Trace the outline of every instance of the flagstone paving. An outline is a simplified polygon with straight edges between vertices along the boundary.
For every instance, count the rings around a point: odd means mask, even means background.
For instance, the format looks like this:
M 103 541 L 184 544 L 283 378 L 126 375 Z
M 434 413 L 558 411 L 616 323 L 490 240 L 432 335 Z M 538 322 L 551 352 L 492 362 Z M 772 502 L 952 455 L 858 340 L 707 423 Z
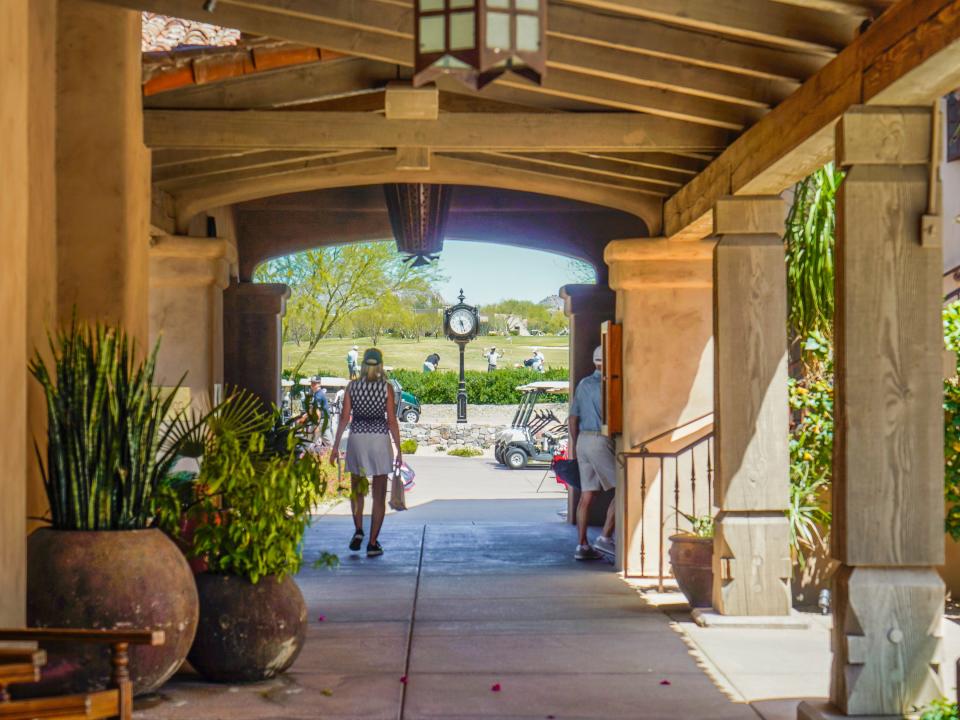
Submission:
M 381 538 L 387 554 L 373 560 L 345 549 L 353 526 L 341 510 L 323 517 L 305 538 L 305 567 L 297 579 L 309 607 L 310 625 L 306 646 L 294 667 L 278 680 L 240 686 L 208 684 L 183 671 L 157 695 L 137 700 L 136 717 L 145 720 L 221 720 L 325 718 L 365 720 L 643 718 L 758 719 L 758 713 L 736 691 L 708 676 L 710 663 L 668 615 L 645 601 L 603 562 L 581 564 L 571 560 L 576 531 L 555 514 L 564 504 L 560 496 L 532 493 L 543 472 L 494 474 L 483 460 L 439 459 L 419 460 L 416 494 L 421 496 L 408 512 L 389 515 Z M 444 492 L 443 483 L 457 483 L 462 492 L 447 520 L 438 519 L 438 504 L 426 496 Z M 483 492 L 500 493 L 499 483 L 511 483 L 511 498 L 494 501 L 462 490 L 479 477 L 491 483 Z M 342 562 L 335 570 L 315 569 L 309 564 L 324 551 L 339 553 Z M 519 523 L 520 512 L 529 512 L 532 520 Z

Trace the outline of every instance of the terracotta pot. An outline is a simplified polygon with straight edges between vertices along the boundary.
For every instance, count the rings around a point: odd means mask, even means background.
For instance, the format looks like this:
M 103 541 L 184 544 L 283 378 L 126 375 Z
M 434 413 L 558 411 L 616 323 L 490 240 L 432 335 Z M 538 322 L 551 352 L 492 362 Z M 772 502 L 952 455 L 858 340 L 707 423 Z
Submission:
M 289 575 L 279 582 L 275 576 L 264 577 L 256 585 L 239 576 L 204 573 L 195 576 L 200 600 L 200 620 L 195 640 L 188 656 L 191 665 L 208 680 L 220 682 L 239 682 L 265 680 L 283 672 L 294 663 L 305 641 L 307 626 L 307 607 L 299 588 Z
M 696 608 L 711 607 L 712 603 L 713 570 L 712 566 L 713 550 L 713 539 L 681 534 L 670 536 L 671 544 L 669 554 L 674 576 L 680 589 L 692 607 Z
M 182 664 L 193 641 L 198 619 L 198 595 L 191 570 L 177 546 L 160 530 L 96 531 L 63 531 L 44 528 L 36 531 L 28 538 L 27 620 L 29 626 L 92 629 L 119 629 L 126 628 L 163 630 L 166 644 L 158 647 L 130 646 L 130 671 L 136 694 L 152 692 L 170 678 Z M 110 676 L 109 649 L 105 646 L 50 643 L 42 682 L 34 687 L 38 694 L 83 692 L 107 688 Z

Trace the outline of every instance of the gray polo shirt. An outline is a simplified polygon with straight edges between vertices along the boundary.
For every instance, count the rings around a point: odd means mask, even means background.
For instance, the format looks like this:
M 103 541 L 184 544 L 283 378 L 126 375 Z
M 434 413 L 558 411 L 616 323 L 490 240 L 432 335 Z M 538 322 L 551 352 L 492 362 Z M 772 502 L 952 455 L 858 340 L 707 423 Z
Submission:
M 570 415 L 579 417 L 578 428 L 580 432 L 600 432 L 602 423 L 601 398 L 601 374 L 599 370 L 581 380 L 576 387 L 573 400 L 570 406 Z

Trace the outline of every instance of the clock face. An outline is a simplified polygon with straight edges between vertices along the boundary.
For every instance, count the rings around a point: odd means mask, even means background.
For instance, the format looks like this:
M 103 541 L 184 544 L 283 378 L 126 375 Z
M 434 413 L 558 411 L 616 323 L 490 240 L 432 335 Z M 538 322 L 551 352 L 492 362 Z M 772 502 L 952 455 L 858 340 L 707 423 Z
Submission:
M 473 331 L 475 323 L 475 317 L 473 313 L 465 309 L 458 309 L 451 314 L 449 321 L 449 327 L 452 333 L 461 336 L 469 335 Z

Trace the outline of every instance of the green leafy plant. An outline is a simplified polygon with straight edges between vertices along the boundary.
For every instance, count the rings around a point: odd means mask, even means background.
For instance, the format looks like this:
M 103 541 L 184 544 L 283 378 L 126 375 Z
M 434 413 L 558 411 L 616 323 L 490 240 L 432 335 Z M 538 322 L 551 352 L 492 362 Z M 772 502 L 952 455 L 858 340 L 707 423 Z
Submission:
M 205 560 L 209 572 L 240 575 L 255 583 L 267 576 L 282 576 L 298 572 L 302 561 L 302 539 L 311 517 L 311 511 L 325 497 L 330 469 L 310 453 L 301 456 L 291 435 L 286 453 L 278 454 L 267 450 L 263 433 L 256 431 L 243 441 L 233 431 L 218 431 L 204 453 L 199 473 L 191 484 L 194 500 L 184 510 L 182 493 L 169 483 L 163 487 L 158 504 L 158 516 L 161 526 L 171 534 L 179 534 L 184 515 L 196 525 L 187 555 Z
M 790 463 L 790 503 L 787 511 L 790 527 L 791 548 L 801 567 L 805 565 L 807 556 L 822 546 L 831 522 L 831 515 L 825 504 L 832 477 L 832 460 L 834 428 L 833 372 L 826 341 L 815 333 L 805 344 L 816 347 L 811 351 L 819 355 L 819 362 L 808 366 L 804 377 L 788 379 L 788 395 L 791 412 L 791 423 L 789 441 Z
M 678 508 L 674 508 L 679 515 L 688 521 L 691 525 L 691 534 L 701 538 L 712 538 L 714 535 L 715 522 L 713 516 L 709 514 L 699 515 L 694 515 L 683 512 Z
M 179 451 L 168 418 L 173 412 L 176 391 L 164 392 L 153 385 L 158 345 L 145 360 L 139 360 L 136 345 L 120 328 L 82 325 L 74 316 L 70 326 L 50 338 L 52 368 L 38 352 L 28 367 L 45 392 L 48 419 L 46 463 L 37 450 L 54 528 L 69 530 L 117 530 L 145 528 L 151 519 L 154 493 Z
M 481 450 L 470 447 L 456 447 L 458 448 L 453 448 L 447 451 L 447 455 L 451 456 L 471 458 L 479 456 L 483 454 Z
M 827 338 L 831 337 L 834 311 L 834 252 L 836 221 L 836 196 L 844 174 L 830 162 L 797 184 L 786 224 L 787 268 L 789 307 L 789 324 L 794 337 L 806 339 L 813 333 L 819 333 Z
M 957 703 L 946 698 L 940 698 L 921 708 L 915 708 L 920 713 L 917 720 L 958 720 L 960 717 L 960 711 Z
M 411 438 L 402 441 L 400 445 L 400 449 L 403 455 L 412 455 L 416 453 L 418 449 L 418 445 L 417 441 Z

